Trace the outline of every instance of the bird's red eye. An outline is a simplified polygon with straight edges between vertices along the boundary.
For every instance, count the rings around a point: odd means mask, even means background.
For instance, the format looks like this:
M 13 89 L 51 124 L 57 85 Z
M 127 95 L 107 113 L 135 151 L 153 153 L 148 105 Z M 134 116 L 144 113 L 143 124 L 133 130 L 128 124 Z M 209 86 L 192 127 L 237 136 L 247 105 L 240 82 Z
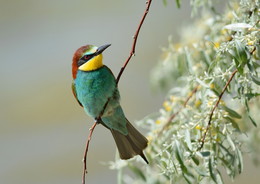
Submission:
M 89 56 L 84 56 L 84 59 L 87 60 L 89 59 Z

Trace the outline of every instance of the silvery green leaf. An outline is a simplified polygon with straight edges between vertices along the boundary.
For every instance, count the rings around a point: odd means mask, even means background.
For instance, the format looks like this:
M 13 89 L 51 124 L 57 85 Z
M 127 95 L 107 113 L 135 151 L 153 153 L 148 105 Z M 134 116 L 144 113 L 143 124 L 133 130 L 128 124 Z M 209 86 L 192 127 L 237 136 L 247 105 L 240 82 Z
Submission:
M 223 144 L 219 143 L 218 145 L 219 145 L 221 149 L 219 150 L 225 155 L 229 155 L 227 156 L 233 157 L 233 155 L 231 153 Z
M 179 9 L 181 5 L 181 4 L 180 0 L 176 0 L 176 4 Z
M 221 106 L 225 111 L 229 113 L 230 116 L 234 118 L 240 119 L 243 117 L 235 111 L 231 109 L 226 106 Z
M 241 152 L 237 147 L 236 149 L 238 160 L 238 168 L 240 174 L 243 170 L 243 157 Z
M 260 85 L 260 80 L 257 76 L 251 75 L 250 75 L 252 79 L 255 84 Z
M 208 73 L 211 73 L 215 68 L 218 63 L 218 60 L 216 59 L 214 59 L 210 64 L 208 68 Z
M 141 170 L 137 167 L 130 164 L 128 166 L 131 171 L 138 176 L 144 181 L 146 181 L 146 179 L 145 174 L 141 171 L 143 170 Z
M 183 172 L 186 173 L 188 172 L 188 170 L 183 161 L 183 159 L 180 152 L 179 142 L 176 140 L 175 141 L 176 148 L 175 155 L 176 153 L 176 158 L 178 161 L 180 165 Z
M 198 159 L 194 156 L 191 157 L 195 164 L 198 165 L 200 164 L 199 159 Z
M 254 119 L 249 115 L 248 116 L 249 118 L 252 123 L 256 128 L 257 126 L 257 125 Z
M 225 136 L 227 137 L 227 142 L 228 140 L 230 147 L 231 145 L 231 147 L 234 152 L 236 148 L 234 143 L 230 136 L 229 135 Z
M 215 174 L 213 170 L 214 170 L 214 168 L 213 164 L 214 160 L 212 160 L 211 156 L 209 159 L 209 163 L 208 168 L 209 166 L 209 172 L 211 177 L 216 184 L 217 182 L 216 175 Z
M 244 66 L 248 61 L 250 57 L 248 51 L 247 47 L 240 41 L 239 40 L 235 40 L 235 47 L 231 50 L 228 51 L 229 53 L 232 57 L 236 65 L 236 67 L 239 73 L 243 75 L 244 71 Z
M 218 184 L 223 184 L 223 180 L 221 176 L 221 174 L 219 170 L 217 170 L 217 172 L 216 179 Z
M 209 88 L 209 86 L 204 82 L 198 78 L 196 78 L 196 81 L 200 84 L 206 88 Z
M 203 176 L 204 177 L 208 177 L 209 175 L 206 171 L 199 169 L 201 168 L 195 167 L 195 169 L 199 175 Z
M 184 173 L 183 176 L 186 181 L 188 184 L 192 184 L 193 182 L 192 183 L 192 178 L 189 177 L 192 175 L 188 175 Z
M 186 129 L 185 134 L 185 140 L 187 145 L 190 151 L 191 149 L 192 151 L 192 146 L 190 137 L 190 133 L 188 129 Z
M 209 151 L 202 151 L 204 152 L 200 152 L 203 157 L 207 157 L 211 154 L 210 153 Z
M 193 72 L 192 67 L 194 62 L 193 61 L 192 55 L 191 54 L 189 50 L 188 51 L 188 47 L 185 47 L 185 50 L 186 60 L 185 60 L 188 67 L 189 73 L 192 74 Z
M 231 118 L 229 117 L 224 117 L 228 122 L 232 124 L 233 128 L 234 128 L 238 131 L 241 132 L 240 127 L 239 128 L 238 123 Z
M 243 31 L 244 29 L 248 29 L 253 27 L 249 24 L 243 23 L 233 23 L 235 24 L 230 24 L 223 27 L 225 29 L 231 30 L 234 31 Z
M 255 97 L 260 96 L 260 93 L 248 93 L 244 95 L 247 97 L 248 101 Z
M 119 170 L 118 168 L 117 179 L 117 183 L 119 184 L 123 184 L 123 170 L 121 167 Z

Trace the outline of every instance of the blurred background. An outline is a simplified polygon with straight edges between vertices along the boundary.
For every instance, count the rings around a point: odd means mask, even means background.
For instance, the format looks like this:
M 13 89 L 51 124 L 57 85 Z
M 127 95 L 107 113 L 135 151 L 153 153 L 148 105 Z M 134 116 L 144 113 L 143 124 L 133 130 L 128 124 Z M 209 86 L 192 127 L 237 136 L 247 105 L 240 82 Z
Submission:
M 0 184 L 7 184 L 19 183 L 24 184 L 62 184 L 81 183 L 82 167 L 82 158 L 85 147 L 85 143 L 93 120 L 87 117 L 72 95 L 71 90 L 71 62 L 74 51 L 81 46 L 86 44 L 101 45 L 111 43 L 112 45 L 104 54 L 104 63 L 109 66 L 116 75 L 127 57 L 131 48 L 132 38 L 145 7 L 145 1 L 135 0 L 128 1 L 124 0 L 53 0 L 32 0 L 14 1 L 1 0 L 0 13 L 0 77 L 1 87 L 0 104 L 1 108 L 0 115 Z M 142 118 L 152 112 L 158 111 L 163 101 L 163 94 L 157 94 L 152 91 L 149 84 L 149 75 L 161 54 L 161 47 L 168 45 L 168 36 L 173 34 L 173 40 L 178 40 L 177 33 L 183 25 L 187 25 L 191 22 L 190 15 L 191 8 L 188 3 L 182 5 L 181 9 L 176 8 L 174 1 L 169 2 L 167 7 L 160 0 L 153 2 L 149 13 L 140 33 L 136 49 L 136 56 L 132 59 L 122 77 L 119 86 L 124 110 L 129 120 L 133 122 Z M 98 126 L 93 135 L 88 155 L 88 166 L 87 183 L 116 183 L 116 172 L 110 170 L 105 163 L 114 159 L 116 147 L 110 132 L 102 126 Z M 250 160 L 245 159 L 245 172 L 234 183 L 257 183 L 260 178 L 260 169 L 253 166 Z M 228 178 L 227 183 L 231 182 Z

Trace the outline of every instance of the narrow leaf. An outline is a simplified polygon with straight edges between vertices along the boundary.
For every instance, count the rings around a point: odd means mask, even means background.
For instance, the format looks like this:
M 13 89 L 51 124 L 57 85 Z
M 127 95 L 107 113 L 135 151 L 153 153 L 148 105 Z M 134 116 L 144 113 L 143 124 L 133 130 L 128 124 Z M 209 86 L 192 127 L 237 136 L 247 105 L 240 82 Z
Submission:
M 204 177 L 208 177 L 209 175 L 207 172 L 202 170 L 197 167 L 195 167 L 195 169 L 199 175 Z
M 247 49 L 243 43 L 242 43 L 238 40 L 235 41 L 235 46 L 233 50 L 230 50 L 228 51 L 229 53 L 232 57 L 235 63 L 237 69 L 240 74 L 243 75 L 244 67 L 244 66 L 247 62 L 249 57 L 249 55 L 247 51 Z
M 221 175 L 220 171 L 218 169 L 217 172 L 217 176 L 216 174 L 217 183 L 219 184 L 223 184 L 224 183 L 222 178 Z
M 142 171 L 138 168 L 130 164 L 128 165 L 132 172 L 136 174 L 138 176 L 144 181 L 146 181 L 146 178 Z
M 254 69 L 253 65 L 252 63 L 251 65 L 252 61 L 250 63 L 250 60 L 247 64 L 248 68 L 250 71 L 250 72 L 254 72 L 255 71 L 255 67 Z
M 236 48 L 235 46 L 236 50 L 236 54 L 237 58 L 238 59 L 241 66 L 243 67 L 246 62 L 247 62 L 248 58 L 245 45 L 239 41 L 237 39 L 235 42 Z
M 185 173 L 189 172 L 188 171 L 182 159 L 182 157 L 180 153 L 179 143 L 176 139 L 175 143 L 176 147 L 175 155 L 176 153 L 176 158 L 178 161 L 180 165 L 183 172 Z
M 219 145 L 221 149 L 220 148 L 221 152 L 225 155 L 228 154 L 228 156 L 233 157 L 233 156 L 227 148 L 220 143 L 217 145 Z M 230 163 L 229 162 L 229 164 L 230 164 Z
M 196 81 L 201 85 L 207 88 L 209 88 L 209 86 L 204 82 L 198 78 L 196 78 Z
M 248 101 L 250 100 L 246 99 L 244 101 L 247 113 L 249 114 L 250 111 L 248 103 Z
M 185 140 L 187 145 L 190 151 L 191 149 L 192 151 L 192 146 L 190 137 L 190 133 L 188 129 L 186 129 L 185 134 Z
M 117 183 L 119 184 L 123 184 L 123 168 L 119 168 L 121 169 L 118 169 L 117 176 Z
M 183 176 L 186 181 L 188 184 L 192 184 L 193 183 L 189 177 L 184 173 L 183 172 Z
M 210 56 L 207 54 L 205 50 L 200 51 L 202 52 L 202 56 L 205 58 L 203 60 L 206 65 L 209 66 L 211 62 Z
M 217 182 L 215 174 L 213 170 L 213 161 L 211 157 L 209 159 L 209 169 L 210 175 L 214 182 L 217 184 Z
M 226 106 L 221 106 L 224 110 L 228 112 L 230 116 L 234 118 L 240 119 L 243 117 L 240 115 L 235 111 L 231 109 Z
M 227 157 L 221 157 L 219 158 L 222 162 L 222 166 L 223 165 L 228 175 L 231 175 L 232 171 L 232 168 L 235 167 L 231 164 L 233 163 L 231 163 L 227 160 L 224 159 Z
M 248 116 L 250 120 L 255 127 L 257 127 L 257 124 L 253 118 L 248 114 Z
M 252 79 L 255 84 L 260 85 L 260 79 L 259 78 L 255 76 L 250 74 L 250 75 Z
M 244 23 L 233 23 L 235 24 L 230 24 L 223 27 L 226 29 L 228 29 L 234 31 L 244 31 L 242 30 L 247 29 L 252 28 L 252 26 L 248 24 Z
M 180 0 L 176 0 L 176 4 L 179 9 L 181 5 L 180 3 Z
M 188 67 L 189 73 L 192 74 L 193 72 L 192 67 L 194 62 L 193 61 L 191 54 L 186 46 L 185 48 L 184 51 L 185 49 L 186 63 Z
M 216 59 L 214 60 L 210 63 L 210 65 L 208 69 L 208 73 L 211 73 L 217 64 L 218 62 Z
M 252 61 L 253 65 L 255 68 L 259 68 L 260 66 L 260 60 L 255 60 L 257 61 Z M 259 48 L 259 50 L 260 50 L 260 49 Z
M 250 100 L 254 97 L 260 96 L 260 93 L 248 93 L 244 95 L 246 96 L 248 100 Z
M 241 151 L 237 148 L 236 149 L 238 160 L 238 169 L 240 175 L 243 170 L 243 159 Z
M 228 117 L 224 117 L 227 121 L 231 123 L 233 127 L 234 128 L 238 131 L 241 132 L 240 126 L 239 128 L 237 121 L 236 123 L 232 118 Z
M 203 157 L 207 157 L 211 154 L 210 153 L 209 151 L 202 151 L 204 152 L 199 152 L 201 153 Z
M 218 97 L 220 95 L 220 91 L 219 93 L 215 88 L 211 89 Z
M 199 161 L 195 156 L 190 157 L 192 158 L 193 162 L 197 165 L 199 165 L 200 162 Z
M 225 136 L 227 137 L 227 142 L 228 140 L 230 147 L 231 145 L 232 150 L 235 151 L 236 149 L 236 147 L 233 141 L 229 135 Z

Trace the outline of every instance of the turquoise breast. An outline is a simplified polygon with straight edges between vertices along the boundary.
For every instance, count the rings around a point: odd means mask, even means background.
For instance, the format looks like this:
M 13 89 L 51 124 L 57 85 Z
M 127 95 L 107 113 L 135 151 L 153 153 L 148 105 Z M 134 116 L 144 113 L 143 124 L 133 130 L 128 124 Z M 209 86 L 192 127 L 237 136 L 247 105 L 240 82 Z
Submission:
M 75 80 L 75 86 L 78 100 L 80 101 L 88 115 L 94 118 L 98 117 L 108 99 L 114 96 L 115 91 L 117 91 L 116 85 L 115 78 L 113 74 L 108 67 L 104 66 L 100 68 L 100 69 L 92 71 L 78 71 L 77 76 Z M 119 95 L 118 93 L 118 97 L 119 99 Z

